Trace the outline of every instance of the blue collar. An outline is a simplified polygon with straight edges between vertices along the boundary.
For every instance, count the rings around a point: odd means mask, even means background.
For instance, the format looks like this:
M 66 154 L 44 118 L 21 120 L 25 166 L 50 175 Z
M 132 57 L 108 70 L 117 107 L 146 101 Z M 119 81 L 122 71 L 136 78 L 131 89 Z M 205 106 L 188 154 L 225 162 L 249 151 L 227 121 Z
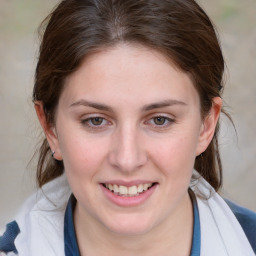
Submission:
M 64 238 L 65 252 L 65 256 L 80 256 L 75 230 L 74 226 L 73 215 L 76 203 L 76 200 L 73 194 L 72 194 L 69 199 L 65 214 L 64 223 Z M 201 237 L 200 224 L 198 207 L 197 202 L 195 195 L 192 191 L 193 190 L 189 190 L 189 194 L 193 205 L 194 223 L 193 228 L 193 235 L 192 246 L 190 256 L 199 256 L 200 254 L 201 242 Z
M 194 193 L 191 189 L 189 189 L 189 193 L 193 207 L 194 222 L 193 225 L 193 235 L 191 251 L 190 256 L 200 256 L 201 242 L 201 232 L 200 223 L 198 206 L 195 194 Z
M 75 230 L 73 218 L 73 213 L 75 208 L 76 202 L 76 200 L 73 194 L 72 194 L 69 199 L 65 214 L 64 221 L 64 240 L 65 252 L 65 256 L 80 256 Z

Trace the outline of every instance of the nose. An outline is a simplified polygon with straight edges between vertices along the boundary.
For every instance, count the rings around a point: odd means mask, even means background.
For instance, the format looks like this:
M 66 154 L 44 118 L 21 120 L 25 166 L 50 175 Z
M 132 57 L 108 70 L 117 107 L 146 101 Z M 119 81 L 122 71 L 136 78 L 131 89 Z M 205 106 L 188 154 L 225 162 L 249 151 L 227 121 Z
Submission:
M 138 130 L 138 129 L 130 127 L 120 129 L 114 134 L 111 149 L 109 157 L 110 164 L 119 170 L 125 173 L 131 173 L 138 170 L 146 164 L 148 157 L 143 143 L 141 139 L 142 136 Z

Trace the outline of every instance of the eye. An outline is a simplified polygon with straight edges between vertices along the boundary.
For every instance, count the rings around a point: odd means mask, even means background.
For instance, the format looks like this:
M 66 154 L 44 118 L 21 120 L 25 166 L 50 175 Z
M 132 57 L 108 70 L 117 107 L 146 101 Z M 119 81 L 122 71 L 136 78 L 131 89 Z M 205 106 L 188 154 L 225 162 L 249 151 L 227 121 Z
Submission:
M 164 125 L 167 120 L 165 117 L 158 116 L 158 117 L 153 118 L 154 123 L 157 125 Z
M 97 117 L 92 117 L 84 119 L 81 122 L 82 124 L 90 128 L 103 128 L 103 127 L 108 125 L 110 123 L 107 120 L 102 117 L 95 116 Z
M 100 117 L 94 117 L 96 118 L 92 118 L 88 121 L 91 122 L 92 125 L 97 126 L 101 125 L 103 123 L 104 119 Z
M 146 123 L 147 124 L 148 124 L 156 128 L 166 128 L 171 125 L 174 121 L 174 119 L 165 116 L 159 115 L 160 116 L 155 116 L 149 119 Z

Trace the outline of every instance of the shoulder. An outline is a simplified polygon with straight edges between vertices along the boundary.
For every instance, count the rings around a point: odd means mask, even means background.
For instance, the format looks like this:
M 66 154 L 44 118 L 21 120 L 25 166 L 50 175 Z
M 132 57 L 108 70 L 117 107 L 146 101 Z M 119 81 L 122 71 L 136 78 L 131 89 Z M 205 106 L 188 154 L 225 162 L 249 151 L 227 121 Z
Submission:
M 6 225 L 6 229 L 5 233 L 1 236 L 0 237 L 0 252 L 9 253 L 11 253 L 12 252 L 16 254 L 17 252 L 16 246 L 15 246 L 14 242 L 20 231 L 19 227 L 16 221 L 14 221 Z
M 243 229 L 251 245 L 255 252 L 256 252 L 256 213 L 248 209 L 238 205 L 233 202 L 229 200 L 225 199 L 225 200 L 227 204 L 230 208 L 236 217 L 238 221 Z
M 229 200 L 225 199 L 226 202 L 238 220 L 242 226 L 248 229 L 253 228 L 256 233 L 256 213 L 233 202 Z
M 48 183 L 28 198 L 24 203 L 14 221 L 6 225 L 6 231 L 2 237 L 1 237 L 3 245 L 0 247 L 0 251 L 6 252 L 11 249 L 6 247 L 9 243 L 10 245 L 14 244 L 16 246 L 11 248 L 14 253 L 16 249 L 20 255 L 35 255 L 39 256 L 48 255 L 62 255 L 62 248 L 64 215 L 68 199 L 71 193 L 65 177 L 64 175 Z M 19 232 L 10 236 L 12 227 L 16 227 Z M 59 250 L 59 252 L 55 251 L 55 247 Z

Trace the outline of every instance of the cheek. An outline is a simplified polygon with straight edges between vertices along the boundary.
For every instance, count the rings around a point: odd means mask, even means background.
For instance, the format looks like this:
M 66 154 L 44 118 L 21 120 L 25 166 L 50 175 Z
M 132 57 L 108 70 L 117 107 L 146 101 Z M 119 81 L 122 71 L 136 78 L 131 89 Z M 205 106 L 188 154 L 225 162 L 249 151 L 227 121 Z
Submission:
M 155 164 L 161 168 L 168 176 L 174 176 L 181 177 L 179 176 L 190 174 L 194 166 L 197 144 L 197 138 L 189 133 L 187 135 L 183 133 L 184 134 L 177 134 L 163 141 L 159 145 L 152 147 L 152 153 Z
M 104 148 L 105 143 L 99 140 L 91 139 L 87 137 L 82 133 L 78 133 L 74 134 L 70 133 L 66 137 L 65 134 L 61 134 L 59 141 L 60 141 L 60 149 L 62 154 L 65 170 L 68 175 L 74 177 L 80 178 L 83 176 L 88 176 L 92 175 L 98 169 L 102 162 L 104 158 L 105 154 L 105 146 Z
M 76 197 L 79 201 L 84 202 L 85 205 L 93 205 L 94 201 L 92 199 L 92 191 L 97 191 L 97 176 L 103 162 L 104 157 L 105 153 L 105 148 L 99 143 L 91 143 L 90 140 L 83 140 L 73 137 L 69 140 L 65 140 L 61 145 L 61 149 L 63 150 L 63 159 L 65 171 L 68 181 L 72 191 Z

